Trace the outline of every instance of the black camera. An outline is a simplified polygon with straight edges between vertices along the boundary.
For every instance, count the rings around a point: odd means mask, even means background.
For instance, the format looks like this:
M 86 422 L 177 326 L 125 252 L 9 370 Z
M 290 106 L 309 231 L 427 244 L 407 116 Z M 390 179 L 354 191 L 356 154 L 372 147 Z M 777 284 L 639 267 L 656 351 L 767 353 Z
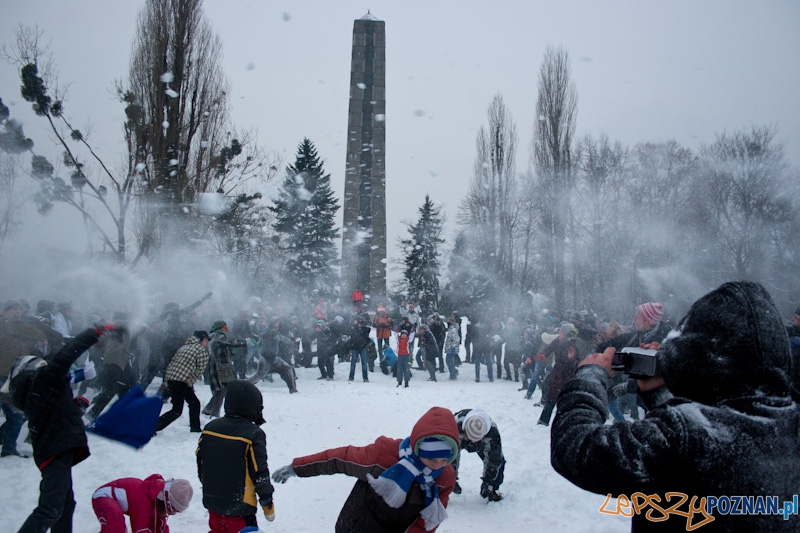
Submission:
M 657 350 L 632 347 L 626 347 L 614 354 L 611 367 L 615 371 L 622 371 L 626 373 L 631 377 L 637 379 L 645 379 L 658 375 L 657 362 Z

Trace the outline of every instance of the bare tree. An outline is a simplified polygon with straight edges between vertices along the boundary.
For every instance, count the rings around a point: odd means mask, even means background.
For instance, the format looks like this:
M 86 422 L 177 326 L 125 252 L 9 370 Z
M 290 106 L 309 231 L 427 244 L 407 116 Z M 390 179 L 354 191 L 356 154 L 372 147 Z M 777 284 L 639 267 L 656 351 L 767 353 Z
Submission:
M 565 303 L 565 231 L 568 218 L 569 196 L 573 180 L 572 155 L 578 99 L 575 87 L 572 81 L 569 54 L 562 48 L 556 49 L 549 47 L 545 53 L 538 80 L 538 95 L 536 109 L 537 119 L 534 126 L 534 134 L 532 150 L 534 165 L 541 187 L 542 225 L 548 239 L 546 246 L 552 267 L 553 303 L 556 309 L 563 312 Z
M 140 13 L 126 85 L 119 83 L 117 88 L 120 98 L 126 105 L 125 137 L 128 145 L 128 172 L 142 174 L 141 187 L 148 206 L 141 239 L 143 253 L 149 253 L 165 235 L 161 222 L 172 225 L 181 217 L 199 192 L 215 191 L 221 186 L 220 157 L 229 159 L 241 153 L 242 141 L 230 138 L 228 83 L 221 68 L 222 48 L 220 39 L 213 31 L 202 10 L 202 0 L 148 0 Z
M 708 222 L 707 228 L 713 228 L 717 251 L 728 260 L 721 266 L 725 279 L 733 278 L 763 280 L 774 247 L 782 247 L 783 243 L 772 241 L 773 229 L 793 221 L 792 205 L 781 196 L 787 184 L 788 166 L 784 158 L 783 146 L 775 141 L 776 130 L 768 125 L 730 133 L 718 134 L 713 144 L 701 146 L 700 155 L 704 170 L 694 184 L 691 197 L 697 209 L 697 222 Z
M 571 274 L 572 302 L 575 308 L 588 308 L 598 311 L 628 311 L 627 300 L 623 303 L 619 301 L 619 296 L 613 288 L 622 264 L 630 249 L 633 235 L 628 226 L 626 184 L 630 178 L 630 165 L 629 150 L 618 142 L 612 143 L 604 134 L 598 140 L 586 135 L 577 145 L 574 159 L 575 165 L 575 185 L 568 231 L 572 262 Z
M 481 126 L 476 139 L 476 156 L 470 189 L 461 207 L 461 219 L 475 229 L 480 236 L 475 243 L 488 271 L 498 274 L 504 285 L 510 286 L 513 279 L 513 231 L 517 216 L 515 197 L 516 183 L 515 179 L 516 127 L 501 95 L 497 94 L 487 110 L 488 127 Z
M 19 67 L 22 97 L 31 104 L 36 115 L 45 118 L 59 146 L 63 149 L 62 162 L 71 172 L 68 182 L 55 174 L 55 167 L 43 156 L 33 154 L 31 161 L 31 174 L 38 182 L 41 190 L 33 197 L 40 212 L 47 213 L 55 201 L 69 205 L 81 213 L 88 232 L 97 232 L 104 247 L 118 262 L 126 262 L 126 223 L 136 177 L 131 173 L 120 175 L 112 170 L 94 150 L 87 136 L 71 124 L 64 116 L 64 94 L 57 89 L 57 82 L 49 51 L 49 46 L 42 42 L 43 33 L 37 29 L 20 26 L 16 33 L 16 42 L 12 47 L 3 49 L 3 58 Z M 109 231 L 104 221 L 90 208 L 90 204 L 99 204 L 105 214 L 111 219 L 114 231 Z M 99 176 L 93 176 L 86 169 L 86 160 L 93 161 L 100 169 Z M 113 194 L 109 195 L 109 187 Z

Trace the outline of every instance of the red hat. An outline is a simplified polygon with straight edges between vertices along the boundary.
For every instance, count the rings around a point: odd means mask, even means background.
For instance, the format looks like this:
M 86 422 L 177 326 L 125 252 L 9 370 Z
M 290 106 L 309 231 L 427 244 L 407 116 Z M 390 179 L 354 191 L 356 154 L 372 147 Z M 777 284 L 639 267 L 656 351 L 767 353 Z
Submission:
M 648 302 L 637 306 L 637 311 L 651 327 L 659 323 L 664 314 L 663 305 L 657 302 Z

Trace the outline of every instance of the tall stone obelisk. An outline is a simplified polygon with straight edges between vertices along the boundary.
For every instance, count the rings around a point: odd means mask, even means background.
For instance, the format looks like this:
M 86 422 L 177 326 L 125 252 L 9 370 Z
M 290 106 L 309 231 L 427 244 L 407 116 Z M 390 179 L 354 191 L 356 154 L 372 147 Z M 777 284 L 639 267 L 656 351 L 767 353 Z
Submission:
M 342 260 L 342 300 L 348 302 L 353 291 L 358 288 L 374 303 L 386 296 L 386 260 L 385 139 L 385 23 L 369 13 L 354 22 L 348 124 L 347 155 L 344 194 Z

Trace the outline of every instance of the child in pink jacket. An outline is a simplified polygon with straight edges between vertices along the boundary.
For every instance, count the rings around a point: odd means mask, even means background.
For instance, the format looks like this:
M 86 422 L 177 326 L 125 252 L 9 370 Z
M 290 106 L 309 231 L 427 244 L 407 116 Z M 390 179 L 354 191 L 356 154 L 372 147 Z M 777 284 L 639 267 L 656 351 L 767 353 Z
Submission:
M 167 516 L 183 511 L 188 507 L 193 495 L 191 484 L 186 479 L 173 479 L 165 480 L 160 474 L 152 474 L 143 480 L 136 478 L 121 478 L 108 483 L 97 489 L 92 496 L 92 506 L 101 526 L 101 533 L 127 533 L 125 515 L 130 517 L 131 531 L 135 533 L 168 533 Z

